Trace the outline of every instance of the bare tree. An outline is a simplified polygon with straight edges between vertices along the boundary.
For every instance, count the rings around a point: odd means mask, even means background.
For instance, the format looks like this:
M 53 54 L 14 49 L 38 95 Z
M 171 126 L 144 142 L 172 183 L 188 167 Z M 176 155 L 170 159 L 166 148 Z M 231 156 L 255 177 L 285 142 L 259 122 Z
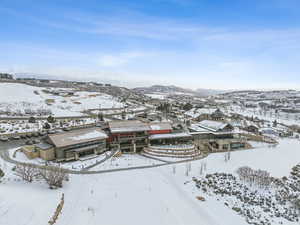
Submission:
M 225 162 L 228 162 L 229 161 L 231 157 L 231 153 L 230 150 L 228 151 L 224 154 Z
M 0 169 L 0 181 L 2 177 L 4 177 L 5 174 L 1 168 Z
M 204 170 L 204 164 L 205 163 L 201 162 L 200 170 L 199 171 L 200 175 L 202 175 Z
M 255 185 L 260 188 L 268 188 L 270 185 L 272 181 L 272 177 L 271 177 L 269 172 L 261 170 L 254 170 L 249 167 L 245 166 L 243 167 L 238 168 L 237 173 L 241 181 L 243 181 L 251 185 Z
M 300 215 L 300 199 L 298 198 L 296 199 L 294 199 L 293 202 L 292 202 L 295 209 L 298 215 Z
M 190 161 L 188 164 L 188 169 L 190 173 L 192 170 L 192 166 Z
M 63 186 L 63 181 L 68 181 L 69 178 L 68 175 L 65 170 L 59 167 L 55 168 L 51 168 L 43 169 L 39 169 L 39 176 L 48 184 L 50 189 L 57 188 L 59 188 Z
M 188 176 L 189 176 L 189 169 L 188 164 L 186 164 L 185 169 L 185 175 Z
M 37 177 L 38 173 L 37 169 L 34 167 L 30 165 L 24 164 L 20 164 L 16 166 L 15 171 L 15 175 L 19 177 L 23 180 L 29 182 L 31 182 Z

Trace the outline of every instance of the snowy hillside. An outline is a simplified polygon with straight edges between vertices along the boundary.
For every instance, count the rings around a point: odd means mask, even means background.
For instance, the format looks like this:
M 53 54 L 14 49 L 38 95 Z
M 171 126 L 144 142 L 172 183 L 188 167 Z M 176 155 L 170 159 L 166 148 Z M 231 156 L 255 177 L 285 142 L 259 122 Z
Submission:
M 292 166 L 300 162 L 299 140 L 283 139 L 277 147 L 271 147 L 263 145 L 259 148 L 251 150 L 231 152 L 231 160 L 224 162 L 224 153 L 211 154 L 208 158 L 190 163 L 185 163 L 149 169 L 132 170 L 119 172 L 89 175 L 72 175 L 69 182 L 62 189 L 50 190 L 44 185 L 39 183 L 25 184 L 21 181 L 17 181 L 12 171 L 5 179 L 1 185 L 1 192 L 6 194 L 0 196 L 0 224 L 24 224 L 37 225 L 47 223 L 54 211 L 59 201 L 61 193 L 65 193 L 65 205 L 56 225 L 83 224 L 98 225 L 100 220 L 102 224 L 113 225 L 131 224 L 136 225 L 140 224 L 151 225 L 155 224 L 164 225 L 174 224 L 205 225 L 247 225 L 245 219 L 230 208 L 224 205 L 224 201 L 213 195 L 207 195 L 197 188 L 192 180 L 192 177 L 200 178 L 209 173 L 219 172 L 234 173 L 241 166 L 248 166 L 269 171 L 275 177 L 288 176 Z M 106 164 L 105 168 L 130 167 L 136 165 L 149 165 L 155 161 L 135 155 L 125 155 Z M 10 171 L 11 165 L 1 161 L 2 168 L 6 171 Z M 204 162 L 207 168 L 201 176 L 200 169 Z M 199 201 L 196 196 L 205 196 L 206 202 Z M 283 224 L 298 224 L 283 219 Z M 186 173 L 186 166 L 190 166 L 190 173 Z M 274 222 L 271 224 L 280 224 Z
M 117 100 L 117 99 L 109 95 L 96 92 L 91 92 L 75 91 L 71 89 L 67 89 L 45 88 L 35 87 L 23 84 L 7 83 L 0 83 L 0 116 L 9 116 L 22 115 L 27 112 L 41 115 L 51 113 L 55 116 L 75 116 L 82 115 L 82 111 L 89 109 L 97 108 L 101 105 L 102 108 L 120 107 L 124 105 Z M 53 94 L 55 91 L 59 93 L 59 91 L 64 92 L 70 91 L 74 93 L 73 95 L 63 95 Z

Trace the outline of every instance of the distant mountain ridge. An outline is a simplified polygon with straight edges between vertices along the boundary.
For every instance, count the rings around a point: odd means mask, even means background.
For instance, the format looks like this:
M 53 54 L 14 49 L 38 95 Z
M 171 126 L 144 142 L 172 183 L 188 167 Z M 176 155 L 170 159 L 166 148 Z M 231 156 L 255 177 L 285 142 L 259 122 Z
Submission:
M 133 88 L 130 90 L 144 94 L 158 93 L 173 94 L 179 94 L 179 93 L 198 96 L 206 96 L 222 94 L 234 91 L 235 90 L 223 91 L 225 90 L 209 89 L 204 89 L 200 88 L 196 90 L 188 89 L 189 88 L 184 88 L 173 85 L 151 85 L 153 86 L 145 87 L 139 87 Z M 50 75 L 46 74 L 26 73 L 16 73 L 14 74 L 16 77 L 23 78 L 32 78 L 41 79 L 62 80 L 70 80 L 68 81 L 74 80 L 72 79 L 67 79 L 69 78 L 64 79 L 60 76 Z M 112 83 L 116 86 L 125 86 L 113 80 L 106 79 L 106 81 L 102 80 L 102 83 Z M 75 80 L 73 81 L 78 81 L 80 79 L 74 79 Z
M 196 92 L 190 89 L 187 89 L 179 87 L 172 85 L 168 86 L 162 85 L 152 85 L 154 86 L 146 87 L 141 87 L 133 88 L 133 90 L 143 93 L 170 93 L 168 94 L 175 93 L 183 93 L 196 94 Z
M 209 89 L 204 89 L 200 88 L 195 91 L 200 95 L 206 96 L 215 95 L 222 94 L 230 92 L 232 92 L 232 90 L 225 90 Z
M 180 93 L 191 94 L 199 96 L 206 96 L 220 94 L 227 92 L 229 91 L 220 90 L 208 89 L 200 89 L 194 90 L 180 87 L 172 85 L 168 86 L 164 85 L 152 85 L 154 86 L 146 87 L 141 87 L 133 88 L 133 90 L 144 94 L 157 93 L 162 93 L 173 94 Z

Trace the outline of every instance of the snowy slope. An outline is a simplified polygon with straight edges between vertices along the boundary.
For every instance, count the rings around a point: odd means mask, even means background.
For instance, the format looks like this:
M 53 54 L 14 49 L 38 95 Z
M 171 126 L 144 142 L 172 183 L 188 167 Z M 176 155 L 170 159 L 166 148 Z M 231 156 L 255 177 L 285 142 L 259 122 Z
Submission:
M 81 111 L 89 109 L 98 108 L 100 104 L 102 108 L 121 107 L 124 105 L 119 102 L 113 97 L 109 95 L 101 93 L 95 92 L 82 92 L 77 91 L 74 96 L 68 97 L 59 96 L 48 93 L 43 92 L 42 90 L 54 90 L 53 88 L 49 89 L 37 87 L 30 86 L 25 84 L 9 83 L 0 83 L 0 111 L 9 109 L 10 111 L 15 112 L 18 110 L 24 111 L 24 109 L 32 109 L 30 110 L 45 109 L 50 110 L 56 116 L 73 116 L 82 115 Z M 51 105 L 46 105 L 46 99 L 50 99 L 54 101 Z
M 69 183 L 59 190 L 50 190 L 40 184 L 26 184 L 14 181 L 14 176 L 10 174 L 10 179 L 1 184 L 0 207 L 0 224 L 15 225 L 35 225 L 46 224 L 52 215 L 58 203 L 61 193 L 65 193 L 65 205 L 56 225 L 96 225 L 100 224 L 113 225 L 121 225 L 126 224 L 137 225 L 141 224 L 150 225 L 199 225 L 247 225 L 245 220 L 213 197 L 206 197 L 206 202 L 197 201 L 196 196 L 201 195 L 191 180 L 193 176 L 200 177 L 199 171 L 202 161 L 207 163 L 207 173 L 220 172 L 233 173 L 238 167 L 247 165 L 253 168 L 268 170 L 274 176 L 280 177 L 289 174 L 291 167 L 300 162 L 300 141 L 291 139 L 283 139 L 277 148 L 272 148 L 265 146 L 252 150 L 231 152 L 231 161 L 225 162 L 223 153 L 211 154 L 208 158 L 191 163 L 191 171 L 187 177 L 185 173 L 187 163 L 177 164 L 173 174 L 173 165 L 149 169 L 126 171 L 113 173 L 89 175 L 72 175 Z M 137 164 L 143 163 L 140 156 L 125 156 L 116 159 L 113 163 L 107 162 L 104 168 L 131 165 L 137 160 Z M 296 223 L 286 223 L 287 225 Z

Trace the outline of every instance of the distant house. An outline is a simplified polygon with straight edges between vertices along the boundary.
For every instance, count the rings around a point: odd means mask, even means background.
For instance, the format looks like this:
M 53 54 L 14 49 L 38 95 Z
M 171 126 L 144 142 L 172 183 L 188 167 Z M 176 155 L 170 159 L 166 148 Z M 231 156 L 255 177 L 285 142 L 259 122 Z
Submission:
M 40 79 L 39 82 L 42 83 L 50 83 L 50 80 L 46 79 Z
M 244 130 L 252 133 L 257 133 L 255 134 L 259 133 L 259 127 L 253 124 L 251 124 L 247 125 L 244 129 Z
M 201 109 L 197 109 L 196 113 L 194 115 L 196 121 L 211 120 L 217 121 L 221 121 L 224 120 L 225 116 L 225 115 L 220 109 L 216 109 L 206 108 L 199 108 Z
M 256 108 L 259 106 L 256 104 L 250 103 L 246 103 L 245 106 L 247 108 Z
M 259 128 L 259 132 L 261 135 L 265 135 L 284 137 L 288 137 L 293 135 L 293 132 L 291 130 L 287 130 L 278 128 L 270 127 Z
M 70 96 L 74 95 L 74 91 L 70 90 L 55 90 L 51 92 L 52 94 L 62 96 Z
M 236 113 L 232 113 L 231 115 L 231 119 L 236 120 L 243 120 L 244 118 L 244 116 L 240 114 Z
M 260 128 L 259 131 L 260 134 L 265 135 L 279 136 L 279 134 L 278 130 L 275 129 L 270 127 L 263 127 L 265 128 Z
M 198 127 L 205 129 L 209 131 L 216 132 L 230 132 L 234 130 L 234 128 L 231 124 L 217 121 L 208 120 L 204 120 L 198 123 L 197 124 Z
M 13 75 L 6 73 L 0 73 L 0 79 L 12 80 L 13 79 Z
M 210 115 L 211 119 L 216 121 L 223 120 L 225 116 L 225 114 L 219 109 L 218 109 Z

